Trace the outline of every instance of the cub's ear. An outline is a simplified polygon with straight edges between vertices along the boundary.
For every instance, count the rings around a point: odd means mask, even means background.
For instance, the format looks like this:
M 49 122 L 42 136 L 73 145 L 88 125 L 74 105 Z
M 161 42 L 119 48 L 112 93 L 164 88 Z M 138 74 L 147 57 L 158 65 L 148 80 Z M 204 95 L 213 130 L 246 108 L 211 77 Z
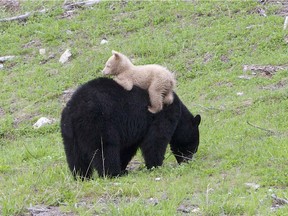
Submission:
M 198 126 L 200 124 L 201 120 L 201 116 L 200 115 L 196 115 L 193 120 L 193 123 Z
M 112 50 L 112 53 L 116 59 L 120 58 L 120 56 L 119 52 Z

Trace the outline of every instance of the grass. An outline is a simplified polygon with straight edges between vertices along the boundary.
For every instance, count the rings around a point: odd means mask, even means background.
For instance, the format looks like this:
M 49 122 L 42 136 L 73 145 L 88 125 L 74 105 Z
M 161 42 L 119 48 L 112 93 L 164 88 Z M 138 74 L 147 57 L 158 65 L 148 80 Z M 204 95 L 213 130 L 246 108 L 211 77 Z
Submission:
M 60 1 L 23 1 L 18 15 L 28 11 L 36 11 L 45 7 L 48 11 L 41 15 L 36 13 L 25 22 L 14 22 L 0 23 L 0 56 L 15 55 L 15 59 L 4 63 L 4 68 L 0 72 L 0 215 L 29 215 L 29 208 L 36 206 L 49 206 L 57 208 L 58 214 L 85 215 L 182 215 L 187 213 L 195 215 L 287 215 L 288 206 L 282 205 L 277 207 L 271 196 L 273 193 L 282 198 L 288 198 L 288 146 L 287 110 L 288 104 L 288 70 L 277 71 L 271 78 L 255 74 L 251 80 L 239 79 L 240 75 L 251 75 L 250 72 L 243 72 L 243 65 L 287 65 L 287 45 L 284 39 L 288 32 L 282 30 L 284 18 L 277 15 L 278 7 L 272 4 L 261 5 L 256 1 L 204 1 L 184 2 L 180 1 L 158 2 L 102 2 L 91 8 L 75 10 L 72 15 L 67 17 Z M 202 120 L 200 127 L 201 140 L 198 152 L 192 163 L 179 166 L 168 149 L 163 167 L 149 171 L 145 169 L 140 152 L 131 164 L 132 170 L 128 176 L 114 179 L 103 179 L 95 177 L 93 181 L 82 182 L 74 181 L 67 167 L 59 127 L 59 118 L 64 105 L 63 91 L 69 88 L 75 88 L 81 84 L 101 75 L 101 71 L 112 49 L 125 53 L 137 64 L 159 63 L 166 66 L 178 76 L 177 93 L 193 114 L 201 114 Z M 41 115 L 58 120 L 54 124 L 35 130 L 32 126 Z M 72 58 L 68 63 L 61 65 L 58 61 L 61 55 L 67 48 L 71 48 Z M 244 183 L 255 183 L 261 186 L 257 190 L 247 187 Z M 12 17 L 12 12 L 1 10 L 0 17 Z M 257 8 L 264 8 L 268 16 L 264 17 L 257 12 Z M 39 53 L 40 48 L 46 48 L 46 53 L 43 57 Z M 104 45 L 99 44 L 104 37 L 110 42 Z M 243 96 L 238 96 L 237 92 L 243 92 Z M 141 163 L 139 167 L 135 165 L 137 161 Z M 56 57 L 49 59 L 50 54 Z M 272 131 L 266 131 L 256 127 Z

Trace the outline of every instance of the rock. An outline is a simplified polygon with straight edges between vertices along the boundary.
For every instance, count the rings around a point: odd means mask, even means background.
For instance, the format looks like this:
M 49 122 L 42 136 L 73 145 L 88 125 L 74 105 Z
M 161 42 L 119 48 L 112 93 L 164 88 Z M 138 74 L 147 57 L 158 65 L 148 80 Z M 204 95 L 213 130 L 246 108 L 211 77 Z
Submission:
M 2 56 L 4 57 L 0 57 L 0 63 L 4 63 L 6 61 L 11 60 L 16 57 L 14 56 Z
M 243 96 L 245 94 L 242 92 L 237 92 L 237 96 Z
M 160 177 L 156 177 L 155 180 L 156 181 L 160 181 L 162 179 Z
M 184 205 L 180 205 L 177 209 L 177 211 L 185 213 L 190 213 L 191 212 L 191 208 L 188 207 Z
M 100 43 L 101 45 L 109 43 L 108 42 L 108 40 L 104 39 L 102 39 Z
M 50 60 L 54 58 L 55 58 L 55 54 L 52 54 L 47 57 L 49 58 L 46 58 L 40 62 L 40 64 L 44 64 L 48 62 Z
M 0 69 L 3 69 L 4 67 L 4 65 L 2 64 L 0 64 Z
M 260 188 L 260 185 L 255 183 L 246 183 L 244 184 L 248 187 L 256 190 Z
M 68 30 L 65 32 L 69 35 L 72 35 L 74 33 L 70 30 Z
M 72 54 L 68 48 L 61 56 L 59 60 L 59 62 L 63 64 L 67 62 L 72 55 Z
M 153 198 L 151 197 L 148 201 L 148 203 L 154 206 L 158 204 L 159 204 L 159 202 L 157 198 Z
M 46 54 L 46 50 L 43 48 L 41 49 L 39 49 L 39 54 L 41 55 L 45 55 Z
M 48 124 L 52 124 L 53 120 L 51 120 L 45 117 L 40 117 L 42 118 L 38 119 L 38 121 L 33 125 L 34 129 L 37 129 L 43 126 Z
M 15 11 L 19 10 L 20 7 L 18 6 L 20 5 L 18 0 L 1 0 L 0 2 L 0 6 L 1 10 L 2 8 L 7 11 Z

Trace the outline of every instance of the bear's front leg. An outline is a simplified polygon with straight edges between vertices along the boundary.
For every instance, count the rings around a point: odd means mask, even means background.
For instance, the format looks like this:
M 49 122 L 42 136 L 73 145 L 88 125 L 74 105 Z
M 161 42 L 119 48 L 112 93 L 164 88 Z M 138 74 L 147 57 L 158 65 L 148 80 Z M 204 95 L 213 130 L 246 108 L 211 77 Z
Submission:
M 160 139 L 156 137 L 154 133 L 150 134 L 148 132 L 148 135 L 141 144 L 140 149 L 141 147 L 142 154 L 144 158 L 146 167 L 149 169 L 160 166 L 163 164 L 164 157 L 169 140 L 165 138 L 164 139 L 160 138 Z
M 162 166 L 167 146 L 170 141 L 173 134 L 176 128 L 179 117 L 180 110 L 180 106 L 175 105 L 166 107 L 164 112 L 160 112 L 155 115 L 153 121 L 148 130 L 145 137 L 142 142 L 140 146 L 145 162 L 147 168 L 149 169 L 153 167 Z
M 133 87 L 133 83 L 129 80 L 124 78 L 115 77 L 114 80 L 115 81 L 125 89 L 125 90 L 130 91 L 131 91 Z

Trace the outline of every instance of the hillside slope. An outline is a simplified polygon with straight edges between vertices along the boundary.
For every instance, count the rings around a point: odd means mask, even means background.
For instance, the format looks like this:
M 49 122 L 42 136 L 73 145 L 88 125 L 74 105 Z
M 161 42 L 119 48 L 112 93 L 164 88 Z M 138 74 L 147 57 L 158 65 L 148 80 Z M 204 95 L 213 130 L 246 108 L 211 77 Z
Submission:
M 279 198 L 288 199 L 288 61 L 288 29 L 283 30 L 284 16 L 287 11 L 284 4 L 268 1 L 264 4 L 254 1 L 130 2 L 101 2 L 89 7 L 72 7 L 65 9 L 61 1 L 21 1 L 19 5 L 9 8 L 1 6 L 0 17 L 5 18 L 32 12 L 26 20 L 0 22 L 0 56 L 15 56 L 12 60 L 1 61 L 0 79 L 0 215 L 40 215 L 46 213 L 52 215 L 243 215 L 285 215 L 288 208 Z M 177 94 L 193 114 L 201 114 L 202 120 L 200 127 L 201 140 L 198 152 L 191 163 L 179 167 L 168 149 L 163 167 L 151 171 L 145 170 L 140 152 L 131 162 L 129 176 L 113 179 L 99 179 L 95 173 L 95 180 L 86 182 L 75 182 L 67 167 L 59 127 L 60 114 L 69 96 L 69 91 L 94 78 L 102 76 L 101 72 L 113 49 L 125 53 L 137 64 L 157 63 L 165 66 L 175 73 L 177 78 Z M 36 129 L 32 125 L 42 116 L 53 120 L 52 124 Z M 59 59 L 67 48 L 73 54 L 66 63 L 60 64 Z

